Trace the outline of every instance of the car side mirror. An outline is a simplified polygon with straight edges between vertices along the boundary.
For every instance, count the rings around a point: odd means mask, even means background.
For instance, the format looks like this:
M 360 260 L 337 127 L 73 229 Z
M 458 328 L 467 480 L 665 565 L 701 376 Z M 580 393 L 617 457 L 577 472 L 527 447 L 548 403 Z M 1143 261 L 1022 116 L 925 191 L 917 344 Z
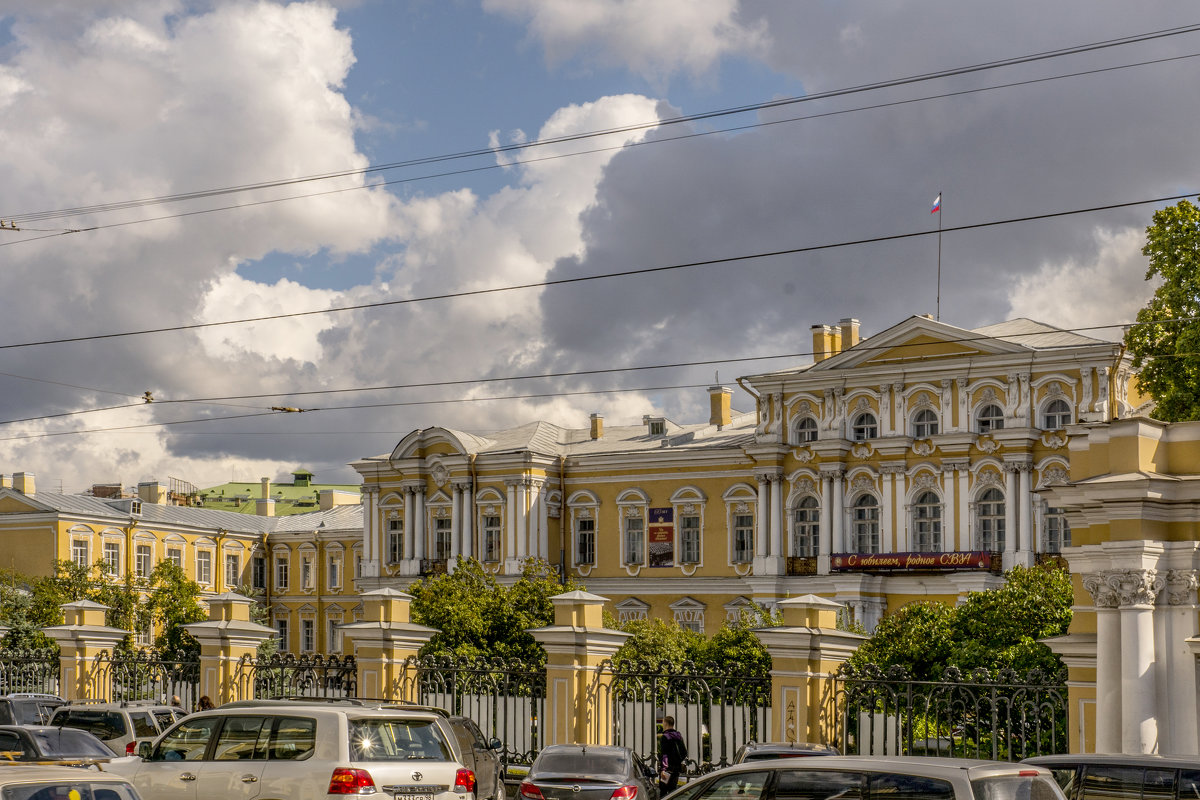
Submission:
M 489 740 L 488 744 L 488 748 L 492 750 L 500 750 L 503 746 L 501 741 L 497 738 L 494 737 Z
M 139 743 L 137 753 L 143 760 L 152 760 L 153 750 L 153 742 L 147 741 L 143 741 Z

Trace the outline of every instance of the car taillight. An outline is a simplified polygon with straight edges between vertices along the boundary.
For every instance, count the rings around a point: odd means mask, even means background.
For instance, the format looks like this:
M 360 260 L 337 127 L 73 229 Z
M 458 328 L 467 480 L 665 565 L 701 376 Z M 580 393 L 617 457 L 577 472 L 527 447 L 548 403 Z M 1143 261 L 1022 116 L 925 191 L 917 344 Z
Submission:
M 370 774 L 366 770 L 347 768 L 336 768 L 332 774 L 327 793 L 332 794 L 370 794 L 376 792 L 376 786 Z
M 519 789 L 519 793 L 522 798 L 527 798 L 527 800 L 544 800 L 544 795 L 536 785 L 527 780 L 521 783 Z
M 137 741 L 131 741 L 126 744 L 125 751 L 127 756 L 136 754 L 137 748 Z
M 616 788 L 612 794 L 610 800 L 635 800 L 638 794 L 638 790 L 636 785 L 628 784 Z
M 461 793 L 474 792 L 476 788 L 476 776 L 472 770 L 464 768 L 459 768 L 456 773 L 454 787 L 454 792 Z

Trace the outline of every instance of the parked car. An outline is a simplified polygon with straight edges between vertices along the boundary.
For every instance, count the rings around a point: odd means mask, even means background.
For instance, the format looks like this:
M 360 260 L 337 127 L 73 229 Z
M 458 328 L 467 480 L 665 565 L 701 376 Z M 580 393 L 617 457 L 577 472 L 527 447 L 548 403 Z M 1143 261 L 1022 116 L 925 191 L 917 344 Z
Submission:
M 1024 762 L 1049 769 L 1068 800 L 1085 800 L 1089 798 L 1152 798 L 1164 800 L 1200 798 L 1200 757 L 1192 756 L 1121 755 L 1116 754 L 1077 754 L 1033 757 Z
M 235 703 L 187 716 L 152 743 L 142 744 L 138 759 L 116 759 L 105 768 L 127 777 L 147 800 L 178 800 L 185 796 L 229 800 L 240 798 L 322 797 L 328 794 L 388 794 L 400 800 L 460 800 L 476 791 L 476 775 L 463 765 L 460 746 L 444 715 L 424 710 L 400 709 L 316 702 Z
M 1063 800 L 1061 791 L 1048 770 L 1026 764 L 964 759 L 921 757 L 827 756 L 807 759 L 780 759 L 744 763 L 726 768 L 694 780 L 668 796 L 668 800 L 790 800 L 883 798 L 934 800 Z
M 98 771 L 86 771 L 71 767 L 48 766 L 35 768 L 28 766 L 0 766 L 0 796 L 7 800 L 141 800 L 129 782 L 118 776 Z
M 55 709 L 66 702 L 63 698 L 50 694 L 28 693 L 14 693 L 0 696 L 0 725 L 44 725 L 48 723 Z
M 530 768 L 529 775 L 520 783 L 519 794 L 525 800 L 658 800 L 657 774 L 642 763 L 629 748 L 616 746 L 570 745 L 550 745 L 541 751 Z
M 0 761 L 50 763 L 79 766 L 106 762 L 114 758 L 114 753 L 101 741 L 89 732 L 72 728 L 61 728 L 45 726 L 21 726 L 5 725 L 0 727 Z
M 755 742 L 751 741 L 738 748 L 735 754 L 733 763 L 737 764 L 752 761 L 768 760 L 782 758 L 834 755 L 838 755 L 839 751 L 835 748 L 828 745 L 802 742 Z
M 139 742 L 153 740 L 174 720 L 177 709 L 166 705 L 136 701 L 122 702 L 105 702 L 75 701 L 56 708 L 49 722 L 50 726 L 74 728 L 87 731 L 101 740 L 113 753 L 122 756 L 134 753 Z

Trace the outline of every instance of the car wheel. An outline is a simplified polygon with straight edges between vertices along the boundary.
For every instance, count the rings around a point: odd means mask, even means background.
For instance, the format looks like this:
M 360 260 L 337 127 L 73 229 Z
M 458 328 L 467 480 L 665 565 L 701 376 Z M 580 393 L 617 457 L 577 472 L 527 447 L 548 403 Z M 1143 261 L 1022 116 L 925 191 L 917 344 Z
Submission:
M 493 796 L 493 800 L 506 800 L 506 787 L 503 779 L 503 775 L 498 774 L 496 780 L 496 788 Z

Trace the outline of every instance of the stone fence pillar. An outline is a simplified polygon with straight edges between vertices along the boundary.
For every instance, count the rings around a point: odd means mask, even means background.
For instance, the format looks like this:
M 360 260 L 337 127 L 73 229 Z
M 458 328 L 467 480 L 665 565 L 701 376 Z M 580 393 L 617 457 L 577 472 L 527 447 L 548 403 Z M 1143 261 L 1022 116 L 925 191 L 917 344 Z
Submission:
M 754 629 L 755 633 L 766 648 L 772 660 L 772 703 L 771 728 L 766 739 L 770 741 L 832 743 L 836 735 L 837 712 L 833 677 L 840 665 L 845 662 L 867 637 L 836 629 L 837 612 L 843 605 L 810 594 L 778 602 L 783 618 L 783 626 Z
M 229 591 L 208 599 L 209 621 L 182 625 L 200 643 L 199 695 L 208 697 L 217 705 L 243 699 L 253 699 L 253 681 L 241 672 L 240 666 L 244 656 L 254 657 L 258 645 L 276 633 L 272 628 L 250 621 L 251 598 Z
M 354 654 L 358 671 L 358 692 L 361 697 L 415 702 L 419 700 L 417 683 L 418 673 L 409 660 L 416 658 L 420 649 L 437 633 L 436 629 L 412 623 L 410 613 L 412 596 L 391 588 L 382 588 L 363 593 L 364 617 L 362 621 L 338 626 L 346 642 L 346 652 Z
M 111 675 L 96 659 L 103 651 L 111 654 L 129 631 L 105 626 L 105 616 L 108 606 L 87 600 L 63 604 L 65 624 L 44 629 L 44 633 L 60 646 L 60 670 L 59 693 L 66 700 L 94 699 L 111 700 Z
M 528 630 L 547 652 L 545 720 L 539 722 L 545 745 L 567 743 L 604 745 L 612 743 L 613 727 L 611 692 L 611 670 L 600 669 L 602 663 L 611 657 L 631 634 L 604 628 L 602 621 L 602 606 L 608 599 L 580 590 L 551 597 L 554 608 L 554 625 Z

